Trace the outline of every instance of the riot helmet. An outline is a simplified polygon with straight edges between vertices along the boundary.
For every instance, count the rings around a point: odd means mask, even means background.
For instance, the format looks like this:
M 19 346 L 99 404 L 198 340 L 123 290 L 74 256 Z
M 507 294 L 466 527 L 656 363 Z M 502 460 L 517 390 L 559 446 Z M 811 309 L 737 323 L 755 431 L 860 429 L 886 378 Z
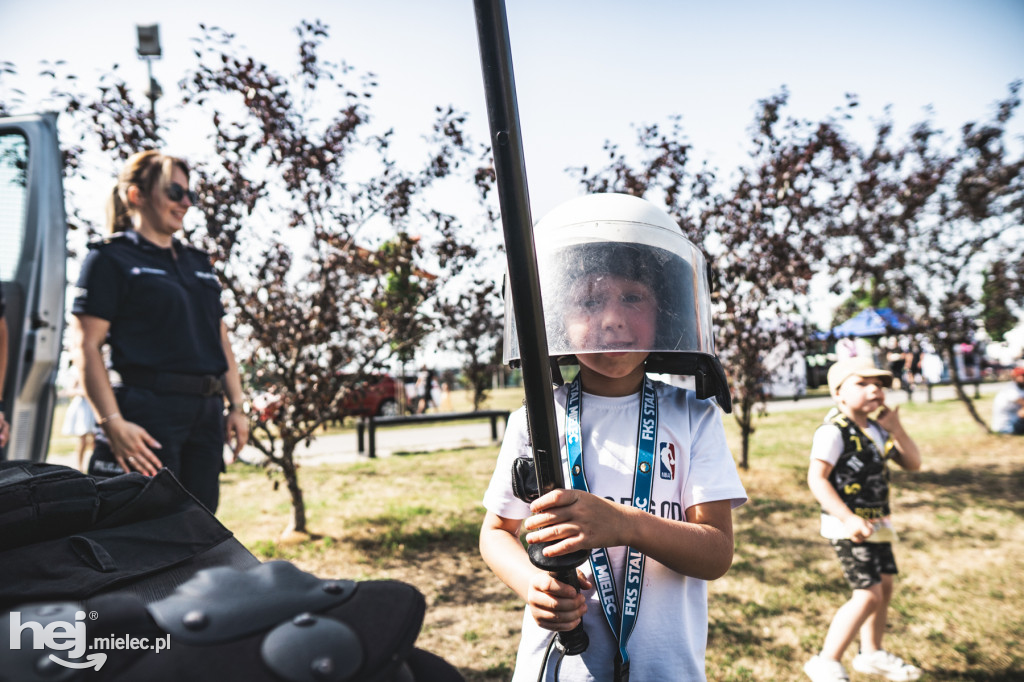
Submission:
M 544 216 L 533 228 L 548 349 L 555 373 L 558 365 L 576 364 L 578 354 L 616 351 L 647 352 L 647 372 L 694 375 L 698 398 L 715 397 L 726 412 L 731 411 L 731 400 L 724 372 L 715 353 L 706 259 L 699 249 L 683 235 L 678 225 L 667 213 L 646 200 L 631 195 L 607 193 L 582 196 L 563 203 Z M 506 289 L 504 361 L 518 367 L 519 347 L 511 295 Z

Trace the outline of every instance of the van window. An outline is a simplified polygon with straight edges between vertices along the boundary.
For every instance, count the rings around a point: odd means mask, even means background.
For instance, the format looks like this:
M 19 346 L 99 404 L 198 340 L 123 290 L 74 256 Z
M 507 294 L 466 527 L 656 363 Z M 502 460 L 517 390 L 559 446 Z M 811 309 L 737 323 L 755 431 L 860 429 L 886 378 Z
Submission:
M 15 272 L 23 247 L 26 223 L 28 147 L 26 139 L 19 133 L 6 132 L 0 135 L 0 278 L 7 280 L 14 279 Z

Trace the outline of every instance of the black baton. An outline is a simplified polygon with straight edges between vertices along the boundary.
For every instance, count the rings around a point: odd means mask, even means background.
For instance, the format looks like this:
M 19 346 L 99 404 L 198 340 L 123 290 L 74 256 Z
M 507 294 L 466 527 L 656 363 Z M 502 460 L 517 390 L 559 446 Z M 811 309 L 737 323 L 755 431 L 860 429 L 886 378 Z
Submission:
M 506 12 L 504 0 L 474 0 L 499 202 L 507 256 L 509 284 L 513 305 L 519 345 L 528 427 L 539 491 L 541 495 L 564 486 L 550 368 L 520 128 Z M 590 555 L 586 549 L 565 556 L 545 557 L 542 552 L 549 542 L 529 545 L 529 557 L 536 567 L 555 573 L 559 581 L 572 585 L 579 591 L 576 569 Z M 586 651 L 589 641 L 581 623 L 573 631 L 559 633 L 559 646 L 570 656 Z

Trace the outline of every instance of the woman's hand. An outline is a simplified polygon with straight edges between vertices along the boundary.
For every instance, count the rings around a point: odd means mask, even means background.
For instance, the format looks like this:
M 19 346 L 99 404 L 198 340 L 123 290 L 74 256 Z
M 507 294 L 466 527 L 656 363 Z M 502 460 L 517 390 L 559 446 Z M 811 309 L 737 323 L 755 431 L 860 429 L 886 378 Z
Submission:
M 102 427 L 107 436 L 116 461 L 122 468 L 126 472 L 136 471 L 149 476 L 155 475 L 159 469 L 163 466 L 161 461 L 150 448 L 158 449 L 162 447 L 144 428 L 137 424 L 125 420 L 119 416 L 109 420 Z
M 231 458 L 231 462 L 236 461 L 239 454 L 246 444 L 248 440 L 249 432 L 249 423 L 247 418 L 240 410 L 232 410 L 228 412 L 225 423 L 225 442 L 231 449 L 232 454 Z
M 568 584 L 560 582 L 550 573 L 539 571 L 530 580 L 526 600 L 532 616 L 540 627 L 553 631 L 569 631 L 575 628 L 580 622 L 587 609 L 585 597 Z M 577 568 L 577 573 L 581 591 L 593 588 L 590 582 Z

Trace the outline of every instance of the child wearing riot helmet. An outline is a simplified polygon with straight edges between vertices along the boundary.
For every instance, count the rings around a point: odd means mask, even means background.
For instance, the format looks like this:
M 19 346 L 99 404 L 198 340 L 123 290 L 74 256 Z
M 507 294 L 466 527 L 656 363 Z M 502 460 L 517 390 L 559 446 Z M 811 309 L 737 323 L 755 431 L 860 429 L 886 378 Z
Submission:
M 731 565 L 733 550 L 731 510 L 747 499 L 724 435 L 719 404 L 729 409 L 728 387 L 714 351 L 704 258 L 668 215 L 642 198 L 604 193 L 577 198 L 553 210 L 536 226 L 538 265 L 550 353 L 554 362 L 580 365 L 575 380 L 554 390 L 564 478 L 571 489 L 555 490 L 528 503 L 514 495 L 511 472 L 516 459 L 532 457 L 523 409 L 511 415 L 496 467 L 483 501 L 487 511 L 480 533 L 481 553 L 490 568 L 526 602 L 514 680 L 611 680 L 623 669 L 635 680 L 703 680 L 707 629 L 707 581 L 721 577 Z M 551 542 L 543 551 L 547 557 L 589 549 L 590 560 L 578 568 L 581 593 L 533 565 L 519 540 L 524 531 L 526 543 Z M 584 653 L 547 664 L 554 633 L 572 630 L 582 621 L 591 643 Z M 699 373 L 697 393 L 651 380 L 645 372 Z M 506 311 L 506 360 L 518 359 L 512 311 Z
M 857 672 L 881 675 L 892 681 L 917 680 L 922 671 L 881 647 L 897 569 L 891 545 L 897 539 L 890 518 L 888 462 L 893 461 L 906 470 L 917 471 L 922 462 L 918 448 L 901 424 L 898 407 L 890 409 L 884 403 L 884 388 L 892 386 L 893 373 L 876 368 L 868 358 L 856 357 L 839 361 L 830 368 L 827 377 L 829 389 L 836 404 L 814 435 L 807 481 L 822 510 L 821 535 L 829 539 L 853 593 L 850 599 L 835 613 L 820 652 L 806 663 L 803 670 L 815 682 L 830 682 L 850 679 L 841 661 L 844 651 L 859 631 L 861 649 L 852 662 Z

